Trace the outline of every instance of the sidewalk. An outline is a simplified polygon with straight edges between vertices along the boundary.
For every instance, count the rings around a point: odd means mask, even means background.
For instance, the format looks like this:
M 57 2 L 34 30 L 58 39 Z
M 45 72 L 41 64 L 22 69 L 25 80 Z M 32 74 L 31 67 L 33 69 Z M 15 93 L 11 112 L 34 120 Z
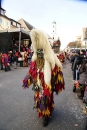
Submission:
M 87 115 L 87 109 L 85 107 L 85 103 L 83 103 L 83 102 L 80 98 L 79 100 L 77 95 L 81 92 L 80 91 L 78 87 L 76 90 L 76 92 L 73 92 L 74 81 L 73 78 L 73 73 L 71 69 L 71 64 L 68 60 L 67 62 L 63 64 L 63 69 L 65 76 L 64 77 L 66 81 L 69 81 L 70 85 L 72 89 L 72 92 L 77 99 L 80 105 L 81 105 L 82 111 L 84 115 Z M 69 80 L 68 80 L 67 80 L 66 76 L 67 78 L 69 76 Z M 66 69 L 65 70 L 65 68 L 66 68 Z M 68 76 L 67 75 L 68 73 Z M 66 84 L 66 83 L 65 82 L 65 84 Z M 66 87 L 67 89 L 67 86 Z

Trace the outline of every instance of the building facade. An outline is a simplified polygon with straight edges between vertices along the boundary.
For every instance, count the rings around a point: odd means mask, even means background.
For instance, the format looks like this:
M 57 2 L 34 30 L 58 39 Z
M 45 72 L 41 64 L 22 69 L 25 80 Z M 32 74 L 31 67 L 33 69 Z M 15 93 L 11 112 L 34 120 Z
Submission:
M 10 18 L 5 15 L 6 11 L 2 8 L 0 8 L 0 30 L 5 30 L 13 28 L 20 28 L 21 26 L 21 24 L 14 20 Z
M 0 51 L 3 52 L 9 51 L 12 50 L 12 49 L 15 43 L 16 44 L 17 44 L 19 52 L 20 50 L 20 45 L 25 42 L 23 41 L 26 39 L 27 39 L 29 44 L 29 40 L 31 43 L 30 39 L 29 32 L 24 29 L 21 28 L 21 23 L 19 23 L 19 22 L 12 19 L 6 16 L 5 12 L 6 14 L 6 11 L 2 8 L 0 6 Z

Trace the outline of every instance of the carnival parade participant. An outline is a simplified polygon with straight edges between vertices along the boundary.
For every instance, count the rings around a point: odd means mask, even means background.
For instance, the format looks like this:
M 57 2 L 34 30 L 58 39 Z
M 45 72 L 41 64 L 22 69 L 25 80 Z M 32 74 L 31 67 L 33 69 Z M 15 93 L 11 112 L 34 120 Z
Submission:
M 24 67 L 28 67 L 28 52 L 25 52 L 24 54 L 24 58 L 23 65 Z
M 58 57 L 61 63 L 64 63 L 65 61 L 65 57 L 64 53 L 60 53 Z
M 50 43 L 49 43 L 47 35 L 42 31 L 37 29 L 32 29 L 30 33 L 30 35 L 34 52 L 32 58 L 32 62 L 31 62 L 29 70 L 27 74 L 23 80 L 23 88 L 29 88 L 33 83 L 33 89 L 35 92 L 34 96 L 34 100 L 35 104 L 34 103 L 34 108 L 36 108 L 38 113 L 38 117 L 42 117 L 43 119 L 43 124 L 45 127 L 48 123 L 48 120 L 51 115 L 52 111 L 54 108 L 54 102 L 53 93 L 59 94 L 64 88 L 65 90 L 64 83 L 64 79 L 62 70 L 62 66 L 59 60 L 56 55 L 51 48 Z
M 6 71 L 10 70 L 10 63 L 9 65 L 10 61 L 8 59 L 8 53 L 3 53 L 2 56 L 2 64 L 3 64 L 5 68 L 5 72 L 8 72 Z

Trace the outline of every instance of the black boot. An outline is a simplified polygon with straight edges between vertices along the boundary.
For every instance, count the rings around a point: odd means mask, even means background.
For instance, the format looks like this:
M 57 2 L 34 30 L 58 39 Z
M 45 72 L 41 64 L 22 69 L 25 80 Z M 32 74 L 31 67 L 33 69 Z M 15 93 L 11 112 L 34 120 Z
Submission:
M 76 92 L 76 86 L 73 86 L 73 92 Z
M 81 90 L 81 95 L 78 96 L 79 99 L 83 99 L 84 95 L 84 90 Z
M 5 65 L 5 72 L 7 72 L 7 67 Z
M 48 124 L 48 117 L 46 116 L 44 117 L 43 118 L 43 126 L 47 126 Z

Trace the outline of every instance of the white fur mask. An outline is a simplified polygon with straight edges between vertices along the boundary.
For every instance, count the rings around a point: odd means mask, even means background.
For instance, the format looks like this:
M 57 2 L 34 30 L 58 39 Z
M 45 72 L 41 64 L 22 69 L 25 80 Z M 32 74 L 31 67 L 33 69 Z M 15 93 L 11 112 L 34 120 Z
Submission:
M 59 60 L 53 51 L 51 47 L 47 36 L 43 31 L 36 29 L 32 29 L 30 33 L 30 35 L 33 47 L 34 52 L 32 58 L 33 63 L 37 58 L 37 49 L 43 49 L 45 62 L 44 67 L 44 79 L 47 85 L 48 84 L 49 86 L 51 79 L 51 70 L 53 70 L 56 64 L 57 66 L 62 68 L 62 66 Z

